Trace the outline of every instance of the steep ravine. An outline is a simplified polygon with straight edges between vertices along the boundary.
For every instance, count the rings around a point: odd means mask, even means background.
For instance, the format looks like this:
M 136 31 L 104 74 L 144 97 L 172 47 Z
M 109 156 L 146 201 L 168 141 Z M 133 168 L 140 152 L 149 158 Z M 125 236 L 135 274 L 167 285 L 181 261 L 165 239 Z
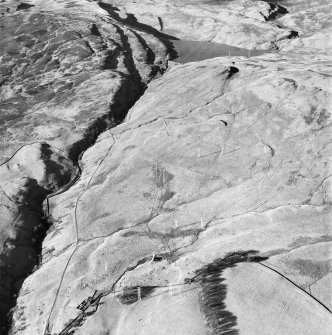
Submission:
M 41 182 L 36 181 L 33 177 L 26 180 L 24 191 L 20 190 L 18 196 L 12 200 L 17 207 L 18 217 L 22 218 L 13 233 L 16 238 L 10 238 L 4 242 L 7 247 L 0 257 L 0 264 L 1 278 L 7 278 L 6 282 L 1 283 L 2 308 L 1 314 L 6 316 L 15 304 L 16 297 L 24 280 L 34 269 L 42 264 L 41 254 L 42 250 L 41 246 L 48 229 L 52 226 L 52 219 L 49 209 L 49 199 L 66 191 L 79 179 L 81 174 L 80 163 L 80 157 L 88 147 L 92 146 L 100 133 L 104 132 L 107 126 L 113 127 L 121 123 L 128 111 L 145 91 L 146 86 L 138 83 L 142 87 L 134 94 L 124 88 L 125 94 L 112 108 L 112 112 L 103 118 L 98 120 L 86 130 L 83 140 L 73 144 L 69 151 L 70 155 L 68 158 L 60 155 L 54 158 L 56 154 L 47 143 L 32 145 L 40 154 L 35 163 L 28 161 L 36 170 L 39 158 L 45 165 L 45 173 Z M 26 146 L 0 167 L 9 171 L 14 164 L 22 164 L 18 155 L 31 146 Z M 1 317 L 1 324 L 7 323 L 5 317 Z M 8 330 L 6 326 L 1 329 L 4 335 Z M 31 155 L 28 149 L 26 155 Z M 5 182 L 2 178 L 0 185 Z M 19 251 L 23 242 L 24 247 Z M 1 177 L 5 174 L 0 172 Z M 66 173 L 62 172 L 65 168 Z M 26 252 L 27 248 L 31 251 Z M 10 316 L 8 322 L 10 323 Z

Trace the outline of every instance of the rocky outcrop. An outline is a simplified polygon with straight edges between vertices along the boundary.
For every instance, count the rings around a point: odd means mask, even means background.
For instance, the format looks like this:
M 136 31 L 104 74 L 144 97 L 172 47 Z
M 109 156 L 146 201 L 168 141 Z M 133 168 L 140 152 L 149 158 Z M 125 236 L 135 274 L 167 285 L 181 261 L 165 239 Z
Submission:
M 32 61 L 38 82 L 48 82 L 41 90 L 56 92 L 44 100 L 28 95 L 30 79 L 24 80 L 18 60 L 5 76 L 1 92 L 7 109 L 0 181 L 3 198 L 0 209 L 8 218 L 3 228 L 3 268 L 11 269 L 6 255 L 14 255 L 24 237 L 29 241 L 36 236 L 24 224 L 30 217 L 31 227 L 40 226 L 42 215 L 46 215 L 51 228 L 39 238 L 39 250 L 31 257 L 40 259 L 37 268 L 30 274 L 33 261 L 23 276 L 29 273 L 23 284 L 16 277 L 8 284 L 14 292 L 22 284 L 13 313 L 11 334 L 145 334 L 293 334 L 327 334 L 332 325 L 330 300 L 331 256 L 331 232 L 330 103 L 331 99 L 328 58 L 323 42 L 327 37 L 325 30 L 310 29 L 294 17 L 305 4 L 301 1 L 279 5 L 258 1 L 202 2 L 176 1 L 106 1 L 81 3 L 50 1 L 47 7 L 40 1 L 30 2 L 35 6 L 15 11 L 11 9 L 3 17 L 9 22 L 31 20 L 33 15 L 46 16 L 45 26 L 56 25 L 56 33 L 28 48 L 53 46 L 52 59 L 57 56 L 60 66 L 51 72 L 43 65 L 40 74 Z M 260 48 L 266 52 L 249 58 L 237 55 L 215 58 L 183 64 L 167 61 L 175 55 L 171 42 L 177 39 L 220 42 L 245 49 Z M 302 12 L 311 21 L 313 13 L 324 13 L 320 4 Z M 69 79 L 74 85 L 57 90 L 58 81 Z M 4 42 L 7 55 L 13 47 L 10 40 Z M 27 107 L 18 110 L 20 93 Z M 67 34 L 71 36 L 67 43 L 62 37 Z M 22 59 L 31 59 L 30 50 Z M 17 216 L 25 221 L 16 225 Z M 20 26 L 11 32 L 15 37 Z

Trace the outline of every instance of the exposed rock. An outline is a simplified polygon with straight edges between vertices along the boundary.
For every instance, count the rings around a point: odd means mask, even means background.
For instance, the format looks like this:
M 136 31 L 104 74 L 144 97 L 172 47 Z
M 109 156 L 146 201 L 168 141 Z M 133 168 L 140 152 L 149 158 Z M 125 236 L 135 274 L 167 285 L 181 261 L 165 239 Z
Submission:
M 331 87 L 329 67 L 326 2 L 318 1 L 310 6 L 304 1 L 272 3 L 261 1 L 110 1 L 37 1 L 28 1 L 33 7 L 7 13 L 2 17 L 13 39 L 1 39 L 4 70 L 1 91 L 3 114 L 0 178 L 1 192 L 0 213 L 5 219 L 1 227 L 1 267 L 7 271 L 2 286 L 10 289 L 4 309 L 13 304 L 13 294 L 22 284 L 13 313 L 11 335 L 39 334 L 195 335 L 208 334 L 274 334 L 279 335 L 328 334 L 332 326 L 331 307 L 331 179 Z M 42 223 L 43 212 L 52 224 L 45 237 L 45 227 L 35 247 L 31 241 L 39 235 L 31 232 Z M 204 57 L 197 57 L 196 51 L 212 44 L 218 51 L 207 50 Z M 23 254 L 32 261 L 15 262 Z M 31 271 L 39 257 L 38 268 L 22 282 Z M 311 30 L 308 23 L 320 20 Z

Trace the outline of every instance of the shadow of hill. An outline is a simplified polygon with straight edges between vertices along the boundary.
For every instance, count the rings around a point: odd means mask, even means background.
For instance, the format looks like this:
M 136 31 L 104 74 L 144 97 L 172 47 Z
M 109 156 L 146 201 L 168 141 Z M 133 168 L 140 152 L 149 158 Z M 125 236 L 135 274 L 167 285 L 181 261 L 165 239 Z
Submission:
M 134 14 L 128 13 L 126 18 L 122 18 L 117 12 L 120 11 L 119 8 L 113 6 L 99 1 L 98 5 L 109 14 L 111 18 L 125 25 L 130 28 L 134 29 L 141 32 L 150 34 L 156 38 L 160 40 L 161 43 L 166 47 L 171 59 L 177 58 L 177 53 L 174 48 L 170 40 L 179 40 L 175 36 L 169 35 L 162 32 L 148 25 L 139 22 Z

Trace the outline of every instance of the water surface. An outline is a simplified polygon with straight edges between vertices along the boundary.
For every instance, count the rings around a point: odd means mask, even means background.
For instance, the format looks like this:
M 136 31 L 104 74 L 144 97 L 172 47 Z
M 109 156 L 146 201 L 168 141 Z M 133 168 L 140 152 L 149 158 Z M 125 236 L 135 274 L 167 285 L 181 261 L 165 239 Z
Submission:
M 225 44 L 202 41 L 180 40 L 173 40 L 172 42 L 175 50 L 177 53 L 177 57 L 173 60 L 180 63 L 184 63 L 198 61 L 211 58 L 218 57 L 224 57 L 241 56 L 248 57 L 257 56 L 273 51 L 269 50 L 251 50 L 243 48 L 236 47 Z

